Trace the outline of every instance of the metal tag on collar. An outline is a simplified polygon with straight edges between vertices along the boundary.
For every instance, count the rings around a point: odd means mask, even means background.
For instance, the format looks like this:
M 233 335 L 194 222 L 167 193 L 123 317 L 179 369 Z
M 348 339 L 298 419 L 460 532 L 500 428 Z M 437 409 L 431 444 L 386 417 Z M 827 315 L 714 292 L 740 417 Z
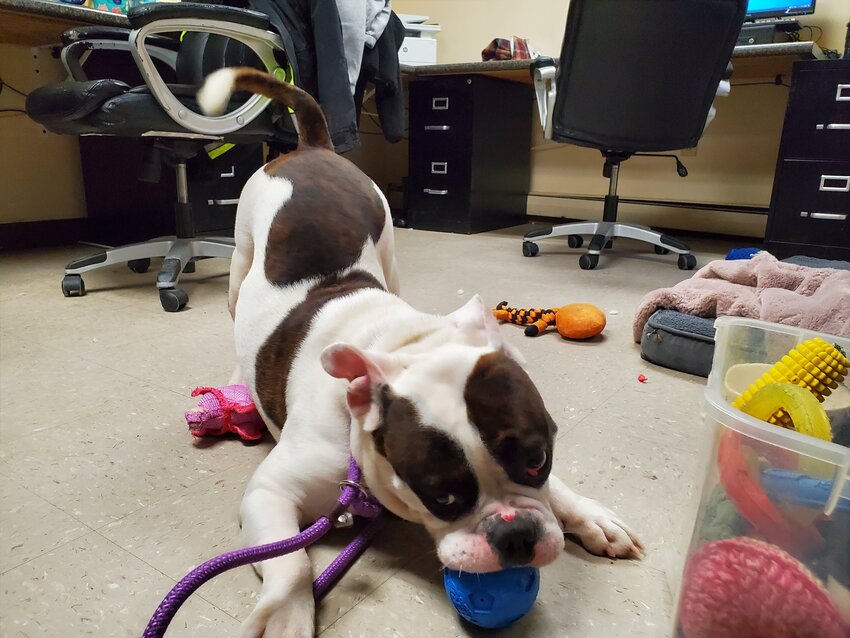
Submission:
M 352 513 L 348 511 L 344 511 L 336 517 L 332 525 L 336 528 L 348 528 L 353 526 L 354 522 L 354 517 Z

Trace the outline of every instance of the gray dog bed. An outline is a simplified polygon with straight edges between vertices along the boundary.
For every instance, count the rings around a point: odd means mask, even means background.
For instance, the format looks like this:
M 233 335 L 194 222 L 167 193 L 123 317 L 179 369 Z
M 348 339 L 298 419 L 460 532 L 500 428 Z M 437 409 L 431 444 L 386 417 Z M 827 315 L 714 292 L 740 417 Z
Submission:
M 707 377 L 711 369 L 714 350 L 714 318 L 699 317 L 672 310 L 661 309 L 655 312 L 645 324 L 641 342 L 641 354 L 642 358 L 655 364 L 691 374 Z M 781 261 L 809 267 L 850 270 L 850 262 L 819 259 L 803 256 L 794 256 Z
M 645 324 L 641 342 L 641 355 L 643 359 L 659 365 L 698 376 L 707 377 L 711 369 L 714 350 L 714 319 L 698 317 L 672 310 L 661 309 L 655 312 Z

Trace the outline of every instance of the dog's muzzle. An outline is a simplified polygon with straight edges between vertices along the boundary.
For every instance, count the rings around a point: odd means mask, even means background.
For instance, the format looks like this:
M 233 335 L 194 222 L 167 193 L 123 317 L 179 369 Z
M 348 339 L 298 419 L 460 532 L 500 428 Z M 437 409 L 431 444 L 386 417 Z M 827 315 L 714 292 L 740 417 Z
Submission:
M 488 542 L 498 556 L 503 568 L 530 564 L 535 559 L 535 548 L 541 537 L 541 530 L 540 525 L 531 514 L 523 512 L 517 512 L 513 514 L 496 513 L 484 520 L 483 525 L 484 532 Z

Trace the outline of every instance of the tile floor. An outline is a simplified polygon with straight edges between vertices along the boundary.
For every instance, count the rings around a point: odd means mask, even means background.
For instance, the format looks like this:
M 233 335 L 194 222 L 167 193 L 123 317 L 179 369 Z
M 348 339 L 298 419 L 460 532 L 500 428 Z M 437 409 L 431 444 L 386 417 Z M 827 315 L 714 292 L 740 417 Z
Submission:
M 196 274 L 184 277 L 191 304 L 182 314 L 163 313 L 153 287 L 153 274 L 137 275 L 122 267 L 86 275 L 88 297 L 65 300 L 58 289 L 63 262 L 88 250 L 78 247 L 0 256 L 0 570 L 0 637 L 138 636 L 158 601 L 189 568 L 237 544 L 236 511 L 244 485 L 270 444 L 245 445 L 235 440 L 192 441 L 182 418 L 194 386 L 226 384 L 232 363 L 230 320 L 226 310 L 227 263 L 215 260 L 200 263 Z M 572 543 L 557 562 L 542 572 L 542 589 L 534 611 L 512 628 L 489 637 L 669 636 L 674 594 L 695 511 L 709 438 L 701 423 L 699 399 L 704 380 L 647 365 L 630 337 L 633 312 L 644 293 L 690 276 L 676 268 L 673 258 L 638 252 L 637 244 L 621 241 L 595 272 L 580 271 L 575 252 L 544 241 L 541 256 L 531 261 L 520 256 L 519 228 L 472 237 L 399 230 L 397 240 L 404 298 L 422 311 L 449 312 L 477 291 L 492 305 L 504 299 L 516 305 L 557 305 L 584 300 L 599 305 L 609 316 L 604 337 L 592 343 L 567 343 L 554 334 L 530 340 L 515 326 L 503 326 L 504 333 L 526 355 L 529 369 L 560 426 L 555 471 L 570 484 L 616 509 L 641 535 L 649 551 L 643 562 L 615 561 L 590 556 Z M 439 568 L 427 535 L 415 526 L 395 521 L 319 608 L 318 631 L 327 638 L 484 636 L 458 621 L 442 590 Z M 169 637 L 233 636 L 254 604 L 259 582 L 249 567 L 223 575 L 201 589 L 175 619 Z M 693 241 L 700 263 L 722 256 L 731 244 L 705 239 Z M 319 564 L 328 563 L 347 536 L 340 532 L 312 552 Z

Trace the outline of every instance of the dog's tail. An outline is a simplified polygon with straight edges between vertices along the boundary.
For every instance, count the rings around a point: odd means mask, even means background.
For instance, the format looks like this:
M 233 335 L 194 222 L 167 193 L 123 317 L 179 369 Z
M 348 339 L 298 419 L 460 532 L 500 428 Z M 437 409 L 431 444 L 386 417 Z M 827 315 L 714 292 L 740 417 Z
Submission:
M 235 92 L 246 91 L 262 95 L 291 108 L 295 113 L 299 135 L 299 148 L 307 147 L 333 149 L 326 121 L 319 105 L 308 93 L 299 88 L 279 80 L 269 73 L 246 67 L 234 67 L 217 70 L 207 77 L 203 86 L 197 94 L 197 100 L 203 112 L 209 115 L 219 115 L 225 111 L 231 95 Z

